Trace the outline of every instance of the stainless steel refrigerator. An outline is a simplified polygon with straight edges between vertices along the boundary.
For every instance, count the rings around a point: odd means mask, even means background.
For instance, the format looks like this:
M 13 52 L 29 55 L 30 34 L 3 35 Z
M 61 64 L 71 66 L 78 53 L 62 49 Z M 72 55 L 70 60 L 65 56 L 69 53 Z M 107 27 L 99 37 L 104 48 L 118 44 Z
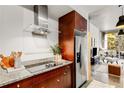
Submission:
M 77 88 L 82 86 L 87 79 L 87 74 L 86 65 L 87 67 L 86 60 L 86 56 L 87 52 L 86 54 L 86 49 L 87 45 L 86 47 L 87 43 L 86 45 L 87 42 L 86 41 L 87 37 L 86 39 L 86 33 L 84 32 L 80 32 L 82 31 L 75 30 L 75 44 L 74 42 L 75 46 L 74 44 L 75 48 L 75 76 L 76 74 L 75 79 L 76 86 Z

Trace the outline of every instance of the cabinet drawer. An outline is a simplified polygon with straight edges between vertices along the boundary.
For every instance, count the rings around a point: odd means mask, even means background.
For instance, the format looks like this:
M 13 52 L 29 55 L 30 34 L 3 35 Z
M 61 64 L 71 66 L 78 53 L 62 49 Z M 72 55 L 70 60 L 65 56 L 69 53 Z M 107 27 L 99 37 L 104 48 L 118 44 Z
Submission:
M 13 83 L 2 87 L 5 88 L 31 88 L 32 84 L 32 82 L 31 78 L 26 79 L 15 83 Z
M 51 78 L 55 76 L 54 75 L 57 73 L 57 69 L 47 72 L 43 73 L 39 75 L 34 76 L 32 79 L 33 84 L 42 82 Z

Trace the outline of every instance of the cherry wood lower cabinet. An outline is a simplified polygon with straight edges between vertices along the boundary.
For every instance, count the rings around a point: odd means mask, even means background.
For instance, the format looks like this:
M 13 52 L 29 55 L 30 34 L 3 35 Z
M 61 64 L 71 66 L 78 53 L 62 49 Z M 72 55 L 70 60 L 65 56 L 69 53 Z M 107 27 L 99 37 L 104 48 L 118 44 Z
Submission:
M 7 85 L 2 87 L 3 88 L 31 88 L 32 83 L 31 80 L 32 82 L 31 78 L 27 78 L 27 79 L 22 80 L 18 82 Z
M 72 83 L 71 80 L 72 82 L 71 74 L 72 76 L 71 71 L 71 65 L 72 64 L 68 65 L 52 70 L 51 71 L 40 74 L 20 81 L 9 85 L 3 86 L 3 88 L 68 88 L 72 87 Z

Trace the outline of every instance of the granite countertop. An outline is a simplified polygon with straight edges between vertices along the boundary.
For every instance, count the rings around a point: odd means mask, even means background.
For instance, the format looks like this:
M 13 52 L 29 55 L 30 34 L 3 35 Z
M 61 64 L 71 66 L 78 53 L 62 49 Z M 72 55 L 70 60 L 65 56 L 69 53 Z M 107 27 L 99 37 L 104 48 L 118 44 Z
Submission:
M 42 70 L 37 71 L 32 73 L 26 69 L 18 71 L 12 72 L 6 73 L 8 72 L 3 71 L 1 67 L 0 69 L 0 87 L 13 83 L 27 78 L 40 74 L 53 70 L 57 68 L 62 67 L 64 66 L 73 63 L 71 61 L 63 60 L 62 61 L 63 64 L 52 67 Z

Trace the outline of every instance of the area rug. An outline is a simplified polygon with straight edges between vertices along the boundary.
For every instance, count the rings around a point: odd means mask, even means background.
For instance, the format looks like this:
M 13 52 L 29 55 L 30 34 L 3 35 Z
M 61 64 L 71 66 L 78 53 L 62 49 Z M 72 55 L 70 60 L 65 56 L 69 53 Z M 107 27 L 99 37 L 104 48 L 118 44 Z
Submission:
M 115 86 L 107 84 L 94 80 L 86 87 L 89 88 L 115 88 Z

